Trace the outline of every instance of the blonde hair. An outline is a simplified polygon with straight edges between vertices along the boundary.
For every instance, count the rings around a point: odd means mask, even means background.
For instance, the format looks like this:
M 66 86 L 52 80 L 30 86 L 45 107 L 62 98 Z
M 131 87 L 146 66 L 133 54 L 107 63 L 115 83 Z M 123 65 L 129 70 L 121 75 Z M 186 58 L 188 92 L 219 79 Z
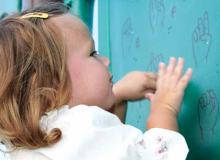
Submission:
M 50 133 L 47 133 L 40 128 L 40 119 L 42 115 L 69 102 L 71 91 L 70 80 L 66 64 L 66 58 L 65 47 L 63 43 L 61 34 L 55 24 L 50 23 L 50 20 L 45 20 L 38 18 L 20 19 L 18 15 L 15 15 L 0 21 L 0 106 L 0 137 L 10 143 L 15 147 L 21 147 L 33 149 L 50 145 L 55 143 L 61 139 L 61 132 L 58 128 L 54 128 Z M 23 12 L 22 14 L 35 11 L 42 12 L 46 12 L 54 16 L 66 13 L 67 9 L 64 5 L 58 4 L 50 4 Z

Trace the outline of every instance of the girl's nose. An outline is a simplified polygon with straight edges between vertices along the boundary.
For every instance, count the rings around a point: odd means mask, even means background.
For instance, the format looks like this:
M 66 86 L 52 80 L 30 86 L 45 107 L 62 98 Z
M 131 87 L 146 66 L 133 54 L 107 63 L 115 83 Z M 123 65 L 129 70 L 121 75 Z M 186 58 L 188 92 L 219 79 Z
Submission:
M 109 67 L 110 63 L 109 59 L 106 57 L 105 56 L 101 56 L 101 59 L 103 63 L 106 67 Z

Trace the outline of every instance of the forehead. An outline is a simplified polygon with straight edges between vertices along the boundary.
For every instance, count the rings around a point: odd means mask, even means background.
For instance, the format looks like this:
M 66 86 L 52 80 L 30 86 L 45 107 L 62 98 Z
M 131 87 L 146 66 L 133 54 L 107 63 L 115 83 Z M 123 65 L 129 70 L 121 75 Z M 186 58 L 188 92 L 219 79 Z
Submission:
M 70 52 L 76 51 L 82 47 L 87 47 L 93 43 L 91 36 L 87 27 L 80 19 L 70 14 L 66 14 L 64 15 L 59 16 L 55 17 L 52 17 L 50 20 L 58 27 L 62 34 L 64 39 L 64 42 L 67 46 L 68 50 L 72 51 Z
M 88 29 L 84 23 L 77 17 L 70 14 L 64 14 L 64 15 L 53 17 L 52 16 L 51 20 L 58 25 L 61 29 L 73 31 L 77 31 L 86 35 L 89 35 L 89 33 Z

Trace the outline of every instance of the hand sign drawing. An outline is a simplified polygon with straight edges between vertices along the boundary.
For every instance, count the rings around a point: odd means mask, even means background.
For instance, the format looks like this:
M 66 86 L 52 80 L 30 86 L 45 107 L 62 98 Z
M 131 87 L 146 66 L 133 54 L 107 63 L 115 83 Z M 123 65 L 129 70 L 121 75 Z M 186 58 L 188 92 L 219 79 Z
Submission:
M 131 51 L 131 47 L 133 42 L 134 36 L 134 32 L 132 26 L 133 28 L 131 19 L 130 17 L 126 19 L 122 27 L 122 33 L 121 31 L 122 36 L 121 40 L 122 46 L 122 50 L 123 56 L 129 55 L 130 51 Z
M 212 40 L 212 35 L 210 34 L 209 27 L 209 23 L 208 12 L 205 12 L 203 16 L 203 17 L 198 18 L 198 22 L 196 27 L 193 32 L 192 37 L 192 42 L 193 56 L 196 67 L 200 63 L 207 63 Z
M 199 98 L 198 105 L 198 117 L 200 132 L 201 130 L 201 135 L 202 139 L 203 139 L 209 135 L 209 136 L 214 134 L 214 131 L 216 126 L 219 110 L 219 105 L 217 97 L 214 91 L 210 89 L 208 90 L 202 94 L 203 95 Z
M 150 25 L 152 29 L 152 31 L 153 33 L 157 31 L 158 29 L 164 25 L 165 11 L 164 0 L 150 0 L 149 9 L 149 13 L 150 11 L 149 15 Z
M 153 55 L 151 59 L 150 58 L 150 62 L 148 64 L 147 69 L 148 71 L 157 72 L 158 68 L 158 66 L 159 62 L 163 62 L 164 61 L 164 57 L 163 54 L 159 54 L 157 55 Z

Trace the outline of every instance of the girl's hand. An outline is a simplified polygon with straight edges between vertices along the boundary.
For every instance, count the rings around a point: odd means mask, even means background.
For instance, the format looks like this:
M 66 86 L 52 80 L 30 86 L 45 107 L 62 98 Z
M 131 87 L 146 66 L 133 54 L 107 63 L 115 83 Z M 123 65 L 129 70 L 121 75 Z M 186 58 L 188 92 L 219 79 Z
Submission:
M 182 75 L 182 72 L 184 64 L 184 60 L 183 58 L 179 58 L 177 63 L 175 58 L 171 57 L 168 66 L 166 67 L 164 63 L 160 63 L 159 66 L 158 78 L 157 85 L 157 89 L 155 94 L 147 95 L 150 97 L 151 101 L 151 105 L 152 109 L 157 107 L 157 108 L 161 107 L 159 108 L 165 107 L 165 108 L 170 110 L 176 114 L 177 115 L 179 111 L 182 100 L 184 93 L 184 91 L 191 77 L 192 73 L 192 69 L 190 68 L 189 67 L 184 75 Z
M 153 73 L 147 72 L 133 71 L 124 76 L 123 78 L 113 85 L 113 92 L 115 95 L 116 101 L 115 103 L 117 104 L 127 100 L 136 100 L 149 97 L 149 94 L 153 94 L 155 92 L 156 86 L 157 75 Z
M 169 65 L 166 67 L 164 63 L 160 63 L 159 65 L 159 69 L 157 85 L 157 89 L 155 94 L 148 94 L 149 97 L 151 101 L 151 111 L 148 120 L 147 125 L 148 129 L 153 128 L 165 128 L 171 130 L 178 131 L 177 117 L 184 93 L 184 91 L 192 75 L 192 70 L 190 67 L 183 76 L 182 73 L 184 62 L 183 58 L 179 58 L 177 64 L 175 58 L 170 58 Z

